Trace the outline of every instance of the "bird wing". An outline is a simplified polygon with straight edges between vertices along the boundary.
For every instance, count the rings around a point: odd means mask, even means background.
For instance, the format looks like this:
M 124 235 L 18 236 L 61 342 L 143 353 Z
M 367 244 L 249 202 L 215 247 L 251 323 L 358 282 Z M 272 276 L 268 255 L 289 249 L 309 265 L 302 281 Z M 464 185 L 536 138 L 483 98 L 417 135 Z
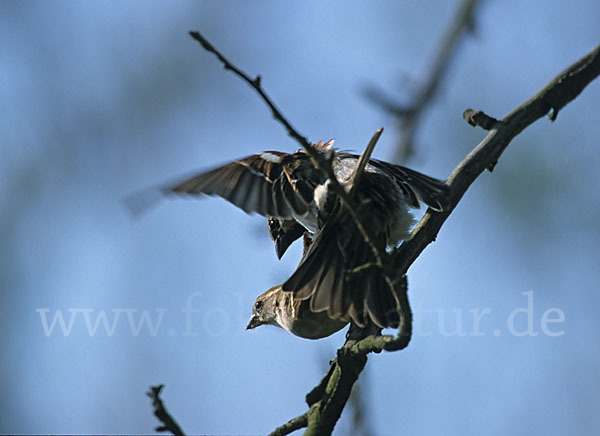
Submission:
M 202 194 L 220 196 L 248 213 L 257 213 L 261 215 L 284 219 L 290 219 L 297 215 L 305 215 L 313 199 L 315 187 L 322 182 L 323 177 L 314 167 L 308 156 L 301 152 L 291 154 L 269 151 L 247 157 L 199 174 L 176 185 L 162 190 L 166 193 Z
M 440 212 L 447 209 L 449 200 L 448 195 L 448 187 L 444 182 L 405 167 L 374 159 L 371 159 L 370 164 L 383 171 L 393 178 L 406 196 L 409 198 L 409 203 L 412 207 L 419 208 L 419 199 L 436 211 Z
M 354 269 L 373 261 L 373 254 L 349 216 L 342 208 L 325 225 L 311 244 L 295 272 L 282 286 L 283 291 L 293 292 L 294 297 L 301 300 L 310 300 L 310 309 L 314 312 L 327 311 L 329 318 L 347 321 L 352 320 L 358 325 L 364 327 L 369 319 L 381 327 L 398 327 L 400 318 L 395 297 L 380 272 L 368 270 L 361 273 L 349 274 Z

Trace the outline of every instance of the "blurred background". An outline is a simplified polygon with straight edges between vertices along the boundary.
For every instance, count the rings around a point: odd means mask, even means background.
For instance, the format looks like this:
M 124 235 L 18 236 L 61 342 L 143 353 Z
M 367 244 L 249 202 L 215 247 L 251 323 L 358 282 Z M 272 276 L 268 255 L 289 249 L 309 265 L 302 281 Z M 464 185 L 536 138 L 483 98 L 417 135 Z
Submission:
M 334 138 L 339 148 L 361 151 L 377 128 L 386 127 L 374 156 L 392 161 L 399 135 L 394 118 L 367 101 L 360 88 L 373 84 L 397 101 L 407 101 L 424 78 L 459 5 L 459 1 L 380 2 L 164 2 L 140 1 L 4 1 L 0 6 L 0 93 L 4 108 L 0 120 L 0 255 L 2 378 L 0 433 L 152 433 L 157 423 L 145 393 L 151 384 L 165 383 L 163 399 L 184 430 L 191 434 L 265 434 L 305 410 L 304 395 L 319 381 L 344 338 L 343 332 L 321 341 L 304 340 L 272 327 L 244 331 L 255 296 L 288 277 L 299 260 L 301 248 L 297 244 L 278 262 L 263 220 L 216 198 L 166 200 L 140 218 L 134 220 L 121 203 L 130 194 L 262 150 L 294 151 L 299 147 L 272 118 L 257 95 L 187 35 L 197 29 L 249 75 L 262 74 L 264 87 L 296 128 L 313 141 Z M 600 82 L 595 81 L 551 123 L 544 118 L 515 138 L 492 173 L 485 173 L 474 183 L 432 244 L 409 270 L 410 299 L 415 313 L 415 336 L 406 351 L 371 355 L 360 384 L 363 424 L 372 435 L 465 435 L 593 434 L 600 429 L 599 321 L 594 309 L 599 306 L 600 168 Z M 486 133 L 462 121 L 462 111 L 471 107 L 501 118 L 600 42 L 600 3 L 590 0 L 563 2 L 483 1 L 475 12 L 473 31 L 462 40 L 429 111 L 424 115 L 414 138 L 415 153 L 406 165 L 443 180 Z M 335 430 L 340 435 L 352 432 L 355 409 L 349 404 Z

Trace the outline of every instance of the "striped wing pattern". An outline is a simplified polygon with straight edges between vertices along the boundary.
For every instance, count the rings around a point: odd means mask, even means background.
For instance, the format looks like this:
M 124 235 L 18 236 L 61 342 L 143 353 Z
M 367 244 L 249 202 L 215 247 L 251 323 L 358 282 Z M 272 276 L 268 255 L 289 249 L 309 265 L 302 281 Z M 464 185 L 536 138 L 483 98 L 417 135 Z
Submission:
M 448 187 L 441 181 L 405 167 L 378 160 L 372 159 L 369 163 L 377 168 L 381 169 L 392 177 L 409 200 L 407 201 L 411 206 L 419 209 L 419 199 L 434 210 L 440 212 L 444 210 L 448 207 Z
M 301 152 L 291 154 L 269 151 L 247 157 L 200 174 L 177 185 L 166 189 L 169 192 L 192 194 L 218 195 L 248 213 L 257 213 L 263 216 L 284 219 L 291 219 L 296 215 L 305 215 L 312 202 L 315 187 L 323 182 L 324 178 L 312 165 L 308 156 Z

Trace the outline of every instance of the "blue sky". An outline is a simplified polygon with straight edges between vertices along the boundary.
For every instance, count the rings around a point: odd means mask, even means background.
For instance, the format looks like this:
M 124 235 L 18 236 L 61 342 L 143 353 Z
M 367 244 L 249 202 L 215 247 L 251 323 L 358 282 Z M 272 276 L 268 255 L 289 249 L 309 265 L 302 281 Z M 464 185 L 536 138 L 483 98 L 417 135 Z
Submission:
M 273 327 L 244 331 L 255 296 L 289 276 L 301 254 L 297 245 L 278 262 L 263 219 L 246 215 L 221 199 L 164 201 L 140 219 L 131 219 L 121 202 L 130 193 L 264 149 L 291 151 L 299 148 L 273 119 L 257 96 L 186 34 L 197 29 L 250 75 L 261 74 L 266 90 L 301 133 L 313 140 L 334 138 L 340 149 L 361 150 L 379 126 L 386 129 L 374 155 L 390 160 L 398 136 L 392 118 L 366 102 L 359 87 L 373 82 L 401 101 L 420 80 L 458 3 L 454 1 L 406 2 L 264 2 L 71 2 L 2 2 L 0 92 L 5 103 L 0 120 L 0 183 L 2 319 L 2 433 L 151 433 L 156 424 L 145 392 L 150 384 L 165 383 L 165 403 L 189 434 L 264 434 L 305 410 L 304 395 L 317 383 L 343 339 L 343 332 L 321 341 L 301 340 Z M 409 271 L 409 293 L 418 330 L 406 351 L 370 356 L 361 385 L 373 434 L 592 434 L 600 428 L 598 350 L 600 326 L 594 309 L 600 304 L 598 258 L 600 238 L 599 117 L 600 82 L 594 82 L 551 123 L 542 119 L 514 140 L 492 173 L 484 173 L 469 190 L 436 239 Z M 417 154 L 407 165 L 443 180 L 485 134 L 462 121 L 463 109 L 475 108 L 501 118 L 600 42 L 599 3 L 580 0 L 564 4 L 541 1 L 484 2 L 477 15 L 475 33 L 467 38 L 452 63 L 445 82 L 416 137 Z M 72 326 L 66 335 L 57 323 L 49 330 L 58 310 Z M 337 434 L 348 433 L 350 408 L 337 426 Z M 477 331 L 473 316 L 484 313 Z M 146 315 L 156 330 L 141 322 Z

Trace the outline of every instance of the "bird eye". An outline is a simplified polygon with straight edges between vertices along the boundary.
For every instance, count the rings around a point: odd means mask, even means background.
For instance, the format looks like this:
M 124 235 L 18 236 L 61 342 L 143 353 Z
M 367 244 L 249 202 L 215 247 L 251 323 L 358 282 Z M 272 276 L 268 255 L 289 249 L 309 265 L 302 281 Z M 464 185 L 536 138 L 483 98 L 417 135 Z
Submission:
M 264 303 L 260 300 L 258 301 L 256 301 L 255 306 L 255 310 L 260 310 L 262 308 L 263 304 Z

